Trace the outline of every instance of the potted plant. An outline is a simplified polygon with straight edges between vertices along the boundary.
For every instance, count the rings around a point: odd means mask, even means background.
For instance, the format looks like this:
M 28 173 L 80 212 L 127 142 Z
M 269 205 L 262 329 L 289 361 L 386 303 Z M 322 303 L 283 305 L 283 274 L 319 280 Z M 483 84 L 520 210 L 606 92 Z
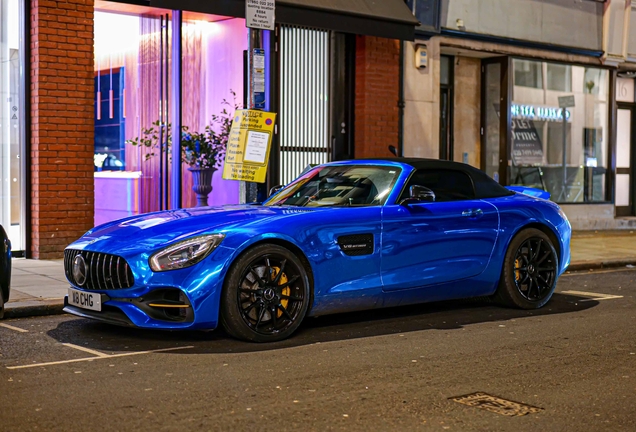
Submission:
M 187 126 L 182 126 L 181 135 L 181 161 L 189 165 L 188 170 L 193 174 L 193 190 L 197 196 L 197 206 L 208 206 L 208 194 L 212 191 L 212 179 L 214 172 L 220 168 L 223 162 L 233 119 L 234 110 L 240 109 L 236 102 L 236 92 L 230 91 L 234 100 L 233 105 L 225 99 L 221 103 L 223 107 L 220 113 L 212 115 L 210 123 L 206 125 L 202 132 L 193 131 Z M 168 150 L 172 145 L 171 123 L 161 125 L 159 121 L 154 121 L 149 129 L 142 129 L 142 135 L 125 142 L 134 145 L 141 145 L 152 150 L 145 155 L 146 160 L 156 155 L 155 151 L 159 148 L 159 130 L 163 127 L 168 140 Z

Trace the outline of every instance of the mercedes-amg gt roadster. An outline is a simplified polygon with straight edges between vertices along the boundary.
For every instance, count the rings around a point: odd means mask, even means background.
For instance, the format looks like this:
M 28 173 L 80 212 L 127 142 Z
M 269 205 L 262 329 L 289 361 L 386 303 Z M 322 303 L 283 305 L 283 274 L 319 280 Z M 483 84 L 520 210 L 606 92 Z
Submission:
M 65 272 L 70 284 L 64 310 L 73 314 L 110 323 L 153 329 L 214 329 L 220 325 L 232 336 L 249 341 L 264 342 L 286 339 L 297 329 L 305 317 L 460 298 L 488 296 L 502 304 L 523 309 L 540 308 L 550 300 L 559 277 L 569 265 L 571 226 L 558 205 L 543 198 L 549 194 L 535 189 L 502 187 L 480 170 L 455 162 L 419 159 L 339 161 L 316 166 L 274 193 L 264 203 L 172 210 L 129 217 L 93 228 L 65 250 Z

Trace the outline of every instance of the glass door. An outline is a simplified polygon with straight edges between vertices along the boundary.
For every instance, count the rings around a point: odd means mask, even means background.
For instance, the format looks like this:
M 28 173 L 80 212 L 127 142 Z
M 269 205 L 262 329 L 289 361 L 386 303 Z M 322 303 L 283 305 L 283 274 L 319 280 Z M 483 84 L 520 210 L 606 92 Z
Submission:
M 634 161 L 635 154 L 634 150 L 634 136 L 632 127 L 634 120 L 634 106 L 619 104 L 617 111 L 616 167 L 616 183 L 615 196 L 616 216 L 636 216 L 634 196 L 636 192 L 634 181 L 636 177 L 634 172 L 636 165 Z
M 490 176 L 501 184 L 508 184 L 508 155 L 507 132 L 510 121 L 510 113 L 508 99 L 509 90 L 508 75 L 508 57 L 496 57 L 482 60 L 482 125 L 481 129 L 482 169 Z

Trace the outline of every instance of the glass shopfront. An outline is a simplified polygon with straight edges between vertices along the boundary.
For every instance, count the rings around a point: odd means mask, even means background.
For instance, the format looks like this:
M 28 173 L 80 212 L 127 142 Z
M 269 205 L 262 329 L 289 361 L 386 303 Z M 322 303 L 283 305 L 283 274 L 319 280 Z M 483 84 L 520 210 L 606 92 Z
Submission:
M 24 192 L 25 188 L 24 167 L 25 154 L 24 89 L 24 59 L 23 38 L 24 30 L 22 22 L 24 2 L 17 0 L 0 0 L 0 188 L 0 222 L 11 239 L 14 250 L 24 250 L 25 234 L 25 201 Z
M 545 189 L 551 193 L 551 199 L 560 203 L 593 203 L 606 201 L 609 153 L 608 137 L 609 125 L 609 74 L 607 70 L 591 67 L 559 64 L 521 59 L 513 59 L 509 65 L 512 69 L 512 83 L 509 109 L 510 113 L 508 175 L 509 184 L 530 186 Z M 571 97 L 565 112 L 560 106 L 565 97 Z
M 172 71 L 172 45 L 173 19 L 171 11 L 152 8 L 123 7 L 107 2 L 97 2 L 95 14 L 95 224 L 135 214 L 149 212 L 169 207 L 168 180 L 171 175 L 170 157 L 166 151 L 169 139 L 172 99 L 171 89 Z M 207 126 L 218 127 L 211 119 L 226 109 L 231 116 L 236 106 L 243 106 L 243 54 L 248 45 L 244 19 L 209 15 L 184 13 L 182 27 L 182 124 L 191 132 L 204 132 Z M 223 180 L 219 170 L 213 176 L 213 191 L 209 197 L 209 205 L 238 203 L 238 182 Z M 196 203 L 196 196 L 192 191 L 192 177 L 183 164 L 182 203 L 183 207 L 193 207 Z M 138 145 L 142 139 L 151 139 L 155 145 L 150 148 Z M 164 146 L 163 156 L 157 145 Z

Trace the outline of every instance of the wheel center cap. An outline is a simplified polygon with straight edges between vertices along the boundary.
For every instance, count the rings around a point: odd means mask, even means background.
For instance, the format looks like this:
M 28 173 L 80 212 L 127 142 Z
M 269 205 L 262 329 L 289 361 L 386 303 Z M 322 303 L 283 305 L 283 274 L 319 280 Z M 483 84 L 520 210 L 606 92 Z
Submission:
M 528 266 L 528 273 L 533 274 L 535 272 L 535 268 L 532 264 Z
M 266 288 L 263 292 L 263 296 L 265 300 L 269 301 L 273 300 L 275 296 L 275 292 L 274 289 L 270 288 Z

